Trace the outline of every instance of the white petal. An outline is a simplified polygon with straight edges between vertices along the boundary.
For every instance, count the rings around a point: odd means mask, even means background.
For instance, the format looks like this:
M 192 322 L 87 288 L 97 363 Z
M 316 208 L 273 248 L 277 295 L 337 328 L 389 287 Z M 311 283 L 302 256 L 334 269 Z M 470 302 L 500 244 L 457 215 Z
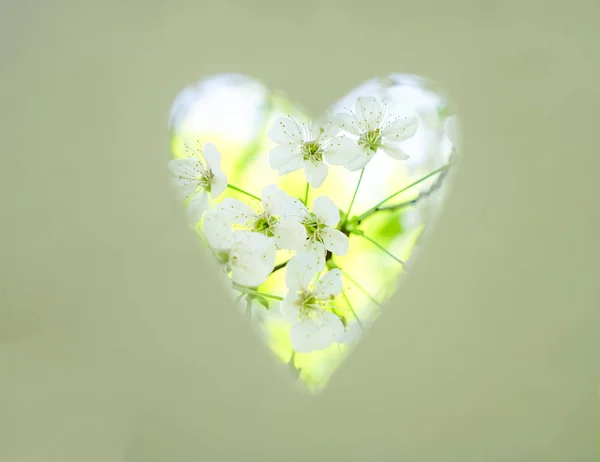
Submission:
M 369 149 L 363 149 L 361 148 L 358 155 L 344 166 L 347 170 L 352 171 L 356 171 L 360 170 L 366 166 L 374 157 L 375 153 Z
M 265 211 L 271 214 L 279 215 L 279 210 L 286 207 L 291 198 L 286 192 L 282 190 L 276 185 L 272 184 L 265 187 L 262 191 L 261 195 L 261 199 L 262 205 Z
M 187 158 L 185 159 L 173 159 L 168 162 L 168 167 L 172 174 L 176 176 L 191 179 L 195 179 L 199 177 L 204 170 L 204 168 L 199 160 L 194 158 Z
M 201 218 L 204 212 L 208 207 L 208 194 L 204 191 L 200 191 L 194 196 L 193 196 L 188 205 L 187 210 L 187 215 L 189 219 L 192 223 L 197 223 Z
M 331 252 L 336 255 L 342 256 L 348 253 L 349 245 L 349 240 L 347 236 L 340 231 L 336 229 L 332 228 L 325 228 L 321 230 L 321 234 L 323 241 L 324 247 Z
M 336 136 L 340 132 L 340 128 L 335 122 L 331 116 L 331 112 L 328 112 L 321 117 L 317 119 L 312 123 L 310 133 L 311 131 L 311 138 L 314 140 L 318 139 L 321 141 L 330 139 Z
M 384 111 L 378 99 L 373 96 L 366 96 L 362 97 L 358 97 L 356 101 L 356 116 L 360 123 L 369 130 L 377 128 L 380 124 L 382 120 Z
M 303 167 L 303 157 L 301 152 L 297 147 L 277 146 L 270 151 L 269 158 L 270 167 L 274 169 L 281 175 L 295 171 Z
M 338 316 L 328 311 L 322 310 L 316 317 L 315 322 L 319 330 L 320 344 L 320 348 L 323 349 L 329 347 L 333 342 L 337 343 L 342 341 L 345 333 L 343 324 Z
M 297 220 L 291 217 L 281 217 L 273 228 L 274 237 L 274 241 L 277 247 L 281 249 L 295 250 L 298 251 L 303 249 L 306 238 L 306 228 Z
M 296 255 L 305 254 L 311 255 L 313 259 L 317 262 L 317 266 L 319 271 L 323 269 L 325 265 L 325 258 L 326 254 L 325 249 L 322 243 L 313 241 L 307 240 L 303 251 Z
M 304 166 L 306 178 L 308 182 L 312 188 L 317 188 L 321 186 L 325 179 L 327 175 L 328 171 L 328 166 L 322 162 L 308 161 L 304 161 Z
M 300 315 L 300 311 L 298 303 L 300 302 L 298 294 L 295 292 L 289 291 L 284 298 L 280 305 L 280 311 L 283 317 L 287 320 L 294 323 L 297 321 Z
M 290 330 L 290 340 L 295 351 L 299 353 L 310 353 L 310 352 L 322 349 L 321 343 L 323 343 L 318 325 L 310 319 L 305 319 L 294 324 Z
M 347 113 L 339 113 L 334 116 L 334 123 L 342 129 L 354 135 L 360 135 L 362 132 L 362 128 L 353 114 Z
M 219 250 L 229 249 L 233 243 L 234 237 L 234 233 L 231 227 L 231 222 L 222 214 L 215 211 L 207 212 L 204 218 L 204 233 L 211 248 Z
M 313 291 L 318 298 L 323 300 L 327 300 L 331 298 L 331 296 L 337 296 L 341 292 L 342 288 L 341 271 L 337 268 L 329 271 L 318 280 Z
M 261 234 L 247 231 L 240 231 L 236 233 L 238 241 L 236 245 L 236 251 L 235 255 L 237 258 L 232 269 L 232 279 L 239 284 L 250 286 L 257 286 L 263 283 L 272 271 L 274 267 L 276 252 L 275 246 L 272 240 Z
M 312 281 L 320 269 L 316 256 L 311 253 L 300 253 L 287 262 L 285 278 L 287 288 L 291 292 L 307 291 Z
M 458 131 L 459 127 L 458 116 L 450 116 L 446 118 L 445 125 L 445 133 L 448 138 L 454 147 L 458 150 L 459 136 Z
M 313 213 L 319 220 L 321 222 L 328 226 L 335 226 L 339 221 L 340 217 L 340 213 L 338 208 L 332 200 L 327 196 L 320 196 L 315 199 L 313 203 Z
M 397 145 L 390 143 L 384 143 L 380 148 L 389 156 L 395 159 L 400 160 L 406 160 L 411 157 L 405 152 Z
M 211 143 L 206 143 L 202 150 L 202 154 L 206 162 L 207 168 L 213 171 L 220 170 L 221 154 L 217 149 L 215 144 Z
M 284 200 L 282 195 L 279 200 L 273 202 L 273 213 L 280 216 L 291 217 L 297 220 L 300 220 L 304 217 L 309 214 L 309 212 L 305 205 L 297 198 L 289 196 L 288 195 L 286 200 Z
M 418 119 L 415 117 L 402 117 L 387 124 L 382 132 L 382 136 L 393 142 L 406 140 L 414 135 L 418 128 Z
M 216 210 L 233 222 L 239 224 L 245 224 L 252 220 L 256 216 L 251 207 L 239 200 L 232 198 L 225 198 L 222 202 L 217 205 Z
M 272 127 L 267 134 L 270 139 L 276 143 L 283 146 L 293 145 L 298 146 L 303 140 L 303 133 L 299 126 L 292 119 L 286 118 L 277 118 L 274 122 Z
M 171 179 L 171 183 L 177 188 L 177 191 L 181 198 L 185 199 L 195 193 L 199 186 L 197 181 L 193 180 L 186 179 L 174 177 Z
M 357 142 L 344 137 L 336 137 L 326 143 L 323 148 L 324 157 L 327 162 L 332 165 L 346 165 L 351 163 L 355 158 L 361 154 L 362 148 L 357 143 Z
M 213 170 L 213 176 L 211 180 L 211 197 L 216 197 L 223 193 L 227 187 L 228 183 L 226 177 L 223 172 L 219 169 L 217 170 Z

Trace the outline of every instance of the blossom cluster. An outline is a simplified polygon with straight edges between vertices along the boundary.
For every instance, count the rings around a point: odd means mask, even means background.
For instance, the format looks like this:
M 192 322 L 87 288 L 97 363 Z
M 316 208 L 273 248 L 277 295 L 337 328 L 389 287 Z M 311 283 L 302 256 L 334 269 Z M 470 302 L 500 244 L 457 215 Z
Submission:
M 345 323 L 336 313 L 336 302 L 342 291 L 341 271 L 336 268 L 326 270 L 328 257 L 346 255 L 349 250 L 349 233 L 342 227 L 340 210 L 329 197 L 322 195 L 315 198 L 309 206 L 306 200 L 290 196 L 276 185 L 267 185 L 258 197 L 230 185 L 220 166 L 221 156 L 214 143 L 207 143 L 199 150 L 186 143 L 188 158 L 169 160 L 174 184 L 188 202 L 187 213 L 193 223 L 201 222 L 205 242 L 235 290 L 243 294 L 260 294 L 258 289 L 274 271 L 285 267 L 286 295 L 279 300 L 280 314 L 291 323 L 290 338 L 295 351 L 308 352 L 326 348 L 333 343 L 342 342 L 346 333 Z M 386 102 L 371 96 L 357 98 L 354 108 L 313 121 L 289 117 L 277 118 L 267 135 L 275 144 L 269 155 L 270 167 L 282 175 L 302 169 L 311 188 L 320 188 L 327 176 L 331 166 L 340 166 L 350 171 L 362 170 L 380 151 L 399 161 L 409 157 L 397 144 L 415 135 L 418 126 L 416 117 L 391 117 Z M 228 187 L 245 194 L 248 202 L 226 197 L 212 208 L 210 199 L 219 198 Z M 292 251 L 293 257 L 276 269 L 276 255 L 279 250 Z

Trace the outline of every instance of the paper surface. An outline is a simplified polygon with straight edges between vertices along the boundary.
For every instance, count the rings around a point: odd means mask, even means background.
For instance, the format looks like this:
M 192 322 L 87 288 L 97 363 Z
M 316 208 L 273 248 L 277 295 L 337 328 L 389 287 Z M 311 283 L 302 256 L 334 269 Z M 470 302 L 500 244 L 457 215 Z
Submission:
M 224 2 L 43 2 L 2 4 L 0 225 L 0 460 L 5 461 L 339 461 L 594 461 L 598 420 L 599 197 L 596 125 L 598 103 L 597 6 L 594 2 L 545 3 L 403 2 Z M 201 259 L 169 188 L 165 165 L 169 155 L 167 125 L 171 101 L 183 87 L 206 75 L 232 71 L 258 77 L 316 113 L 369 77 L 394 72 L 421 74 L 443 84 L 459 104 L 464 126 L 464 157 L 446 207 L 418 263 L 381 318 L 320 396 L 307 398 L 295 389 L 217 287 L 212 265 Z

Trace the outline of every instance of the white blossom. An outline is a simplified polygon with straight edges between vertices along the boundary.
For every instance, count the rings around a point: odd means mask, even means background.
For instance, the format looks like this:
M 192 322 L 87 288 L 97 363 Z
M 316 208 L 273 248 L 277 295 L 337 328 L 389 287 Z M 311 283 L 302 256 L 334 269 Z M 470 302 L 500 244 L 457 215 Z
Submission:
M 208 207 L 209 196 L 213 198 L 218 196 L 228 187 L 227 179 L 220 166 L 221 155 L 214 144 L 206 143 L 199 153 L 186 143 L 186 147 L 189 157 L 182 159 L 173 159 L 168 162 L 168 167 L 174 176 L 172 181 L 183 197 L 189 199 L 187 212 L 190 220 L 195 223 L 199 221 L 203 213 Z
M 281 312 L 285 319 L 291 322 L 290 339 L 295 352 L 306 353 L 327 348 L 333 343 L 341 341 L 344 335 L 344 327 L 339 317 L 332 312 L 334 300 L 342 288 L 341 273 L 339 269 L 331 270 L 319 278 L 318 273 L 323 267 L 312 254 L 303 253 L 298 255 L 287 263 L 285 280 L 288 291 L 280 306 Z
M 214 255 L 226 274 L 230 275 L 233 281 L 241 286 L 256 287 L 263 283 L 272 271 L 274 267 L 276 251 L 273 241 L 262 234 L 249 231 L 233 231 L 229 218 L 215 211 L 205 213 L 204 222 L 204 234 Z
M 313 254 L 318 259 L 320 263 L 324 263 L 325 252 L 330 250 L 333 254 L 341 256 L 347 254 L 349 247 L 349 238 L 336 227 L 340 219 L 339 209 L 328 196 L 320 196 L 315 199 L 311 211 L 299 200 L 293 201 L 292 206 L 296 209 L 289 214 L 299 217 L 300 221 L 306 230 L 306 238 L 299 247 L 290 249 L 300 252 L 308 252 Z
M 387 103 L 371 96 L 357 98 L 354 112 L 336 114 L 334 118 L 335 122 L 340 128 L 357 137 L 356 141 L 359 147 L 358 154 L 350 161 L 343 164 L 349 171 L 356 171 L 366 166 L 376 153 L 381 150 L 394 159 L 405 160 L 409 158 L 408 154 L 403 151 L 397 143 L 411 137 L 416 133 L 418 126 L 418 119 L 414 117 L 392 117 L 387 112 Z
M 341 164 L 349 161 L 357 155 L 356 143 L 345 137 L 338 135 L 340 128 L 330 120 L 320 120 L 312 122 L 305 120 L 296 120 L 288 116 L 287 118 L 278 118 L 268 133 L 269 138 L 277 144 L 270 152 L 270 165 L 282 175 L 304 168 L 306 178 L 311 187 L 316 188 L 320 187 L 328 173 L 328 167 L 324 160 L 331 164 Z
M 254 201 L 251 206 L 239 200 L 232 198 L 226 198 L 217 206 L 217 210 L 241 228 L 265 235 L 273 240 L 277 248 L 283 249 L 294 250 L 304 245 L 306 238 L 306 229 L 300 221 L 300 216 L 297 211 L 300 200 L 291 197 L 275 185 L 269 185 L 262 190 L 262 202 Z

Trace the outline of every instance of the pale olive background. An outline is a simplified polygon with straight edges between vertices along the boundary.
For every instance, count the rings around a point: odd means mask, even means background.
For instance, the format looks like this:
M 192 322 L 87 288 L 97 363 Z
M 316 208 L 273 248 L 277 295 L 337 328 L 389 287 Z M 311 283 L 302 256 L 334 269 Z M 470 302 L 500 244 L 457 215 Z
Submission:
M 509 1 L 505 2 L 433 1 L 149 1 L 11 0 L 0 5 L 0 158 L 0 462 L 302 461 L 519 462 L 596 460 L 598 430 L 600 217 L 598 1 Z M 317 398 L 301 394 L 217 288 L 213 264 L 202 260 L 167 181 L 168 113 L 171 101 L 183 87 L 210 73 L 239 71 L 261 79 L 317 112 L 367 78 L 395 71 L 422 74 L 443 83 L 458 102 L 464 119 L 465 155 L 452 194 L 422 257 L 369 335 Z

